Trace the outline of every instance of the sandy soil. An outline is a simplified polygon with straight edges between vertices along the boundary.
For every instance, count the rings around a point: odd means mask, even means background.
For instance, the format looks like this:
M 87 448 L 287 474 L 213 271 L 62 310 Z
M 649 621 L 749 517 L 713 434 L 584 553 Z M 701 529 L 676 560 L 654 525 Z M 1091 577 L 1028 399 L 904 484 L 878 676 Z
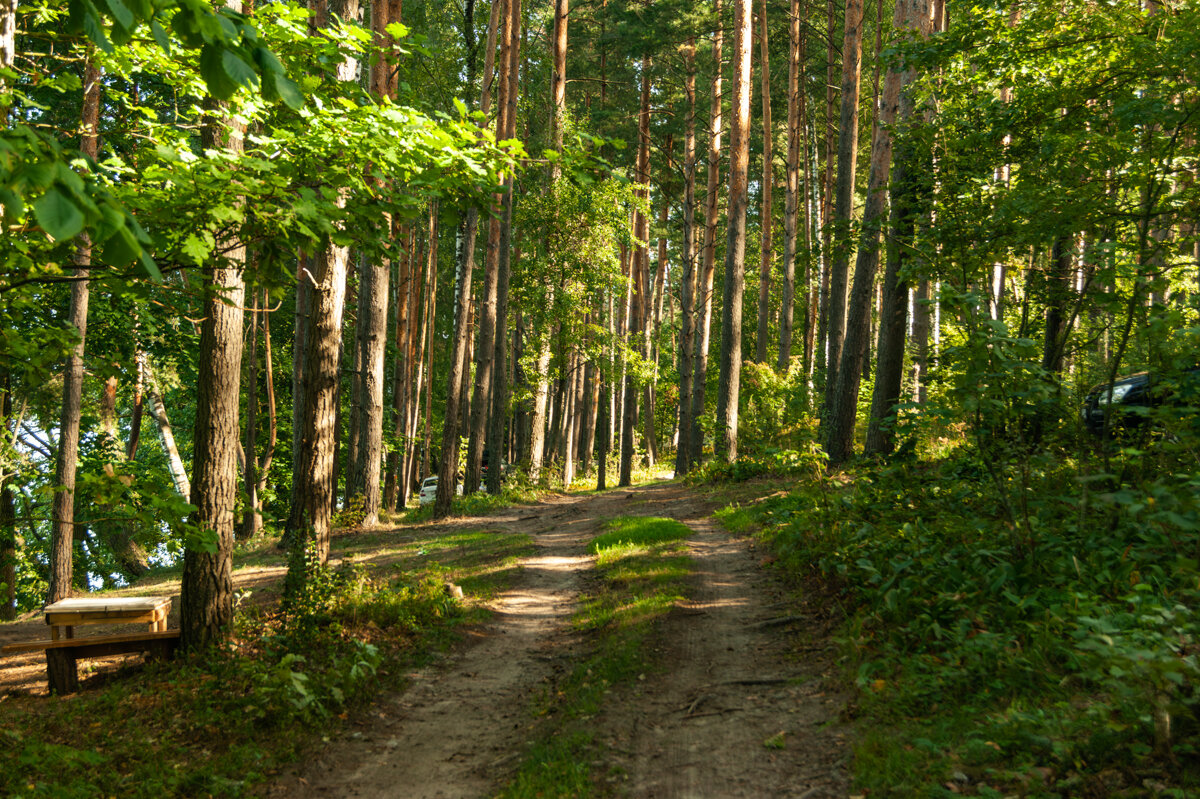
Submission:
M 610 696 L 595 723 L 610 760 L 593 764 L 613 795 L 637 797 L 822 797 L 847 795 L 845 730 L 838 720 L 845 700 L 825 690 L 831 663 L 820 611 L 797 610 L 758 562 L 746 540 L 729 537 L 709 517 L 714 508 L 679 485 L 660 484 L 584 497 L 560 497 L 487 520 L 488 527 L 528 532 L 538 546 L 516 587 L 493 601 L 494 618 L 447 657 L 411 675 L 412 685 L 403 693 L 381 697 L 372 710 L 269 790 L 271 797 L 480 797 L 494 795 L 521 759 L 534 733 L 529 704 L 582 654 L 585 642 L 571 629 L 570 619 L 591 567 L 585 546 L 605 520 L 622 514 L 676 517 L 694 530 L 688 542 L 697 564 L 691 603 L 672 612 L 654 643 L 661 669 Z
M 688 543 L 697 566 L 689 602 L 670 613 L 652 644 L 657 665 L 635 684 L 614 690 L 593 722 L 607 760 L 591 764 L 604 793 L 632 797 L 845 797 L 848 791 L 846 730 L 840 720 L 845 699 L 829 691 L 832 660 L 826 635 L 830 623 L 819 604 L 788 596 L 745 539 L 730 537 L 710 517 L 716 506 L 678 483 L 662 483 L 595 495 L 559 496 L 482 519 L 457 519 L 402 530 L 407 539 L 457 527 L 529 533 L 536 546 L 513 587 L 490 603 L 495 615 L 446 655 L 413 674 L 405 692 L 380 696 L 370 709 L 265 790 L 272 799 L 299 797 L 402 797 L 408 799 L 492 796 L 507 782 L 536 734 L 530 704 L 586 655 L 587 641 L 569 625 L 580 595 L 593 577 L 586 545 L 607 519 L 622 515 L 664 516 L 681 520 L 693 530 Z M 44 655 L 36 653 L 5 658 L 0 669 L 0 705 L 7 694 L 45 694 Z M 108 680 L 137 655 L 80 663 L 81 685 L 86 689 Z M 0 625 L 0 643 L 48 637 L 40 614 L 30 614 L 20 622 Z M 266 569 L 238 575 L 239 587 L 257 586 L 255 599 L 270 594 L 283 569 Z

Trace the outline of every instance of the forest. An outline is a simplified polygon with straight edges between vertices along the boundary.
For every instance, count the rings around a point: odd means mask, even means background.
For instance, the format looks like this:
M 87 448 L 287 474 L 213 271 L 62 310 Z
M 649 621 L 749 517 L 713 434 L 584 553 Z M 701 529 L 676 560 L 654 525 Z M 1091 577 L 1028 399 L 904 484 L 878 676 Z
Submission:
M 130 585 L 159 569 L 179 572 L 182 649 L 227 645 L 237 626 L 232 568 L 244 548 L 266 542 L 287 554 L 285 605 L 323 587 L 335 528 L 370 529 L 395 518 L 439 519 L 534 492 L 625 488 L 665 470 L 694 486 L 764 485 L 717 514 L 730 532 L 756 536 L 785 575 L 818 583 L 846 618 L 837 639 L 862 718 L 874 720 L 856 746 L 856 779 L 874 795 L 925 795 L 896 785 L 948 758 L 974 780 L 1007 750 L 1004 783 L 1041 796 L 1013 773 L 1040 774 L 1050 795 L 1183 795 L 1199 784 L 1200 568 L 1200 5 L 1190 0 L 711 0 L 494 0 L 224 0 L 0 0 L 0 618 L 12 619 L 66 597 Z M 427 506 L 417 493 L 434 476 L 437 494 Z

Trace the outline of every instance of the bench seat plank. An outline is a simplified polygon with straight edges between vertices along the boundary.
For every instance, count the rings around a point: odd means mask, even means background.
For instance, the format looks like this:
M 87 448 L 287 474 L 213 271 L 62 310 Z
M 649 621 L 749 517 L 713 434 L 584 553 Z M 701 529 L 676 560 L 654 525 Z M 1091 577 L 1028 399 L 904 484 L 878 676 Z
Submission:
M 95 650 L 111 646 L 126 645 L 125 651 L 137 651 L 137 645 L 159 641 L 173 641 L 179 638 L 181 632 L 177 629 L 164 631 L 144 632 L 53 640 L 43 640 L 8 644 L 0 648 L 0 653 L 6 654 L 22 652 L 69 648 L 80 650 L 82 656 L 93 654 Z

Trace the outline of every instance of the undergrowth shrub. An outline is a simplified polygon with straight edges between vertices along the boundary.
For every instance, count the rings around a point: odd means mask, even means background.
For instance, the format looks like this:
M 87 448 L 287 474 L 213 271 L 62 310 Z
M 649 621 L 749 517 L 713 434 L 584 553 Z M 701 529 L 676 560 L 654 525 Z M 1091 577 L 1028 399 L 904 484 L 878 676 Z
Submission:
M 931 742 L 902 754 L 933 785 L 961 772 L 975 784 L 1021 784 L 1032 768 L 1049 780 L 1045 788 L 1071 791 L 1105 769 L 1153 770 L 1161 785 L 1180 790 L 1197 787 L 1200 779 L 1183 764 L 1194 761 L 1199 732 L 1196 720 L 1200 624 L 1194 616 L 1200 594 L 1200 484 L 1188 471 L 1146 473 L 1134 484 L 1095 472 L 1096 463 L 1047 453 L 1030 455 L 1018 468 L 1004 462 L 986 464 L 968 454 L 934 463 L 873 464 L 840 474 L 808 478 L 791 493 L 720 514 L 736 530 L 760 529 L 786 570 L 821 577 L 849 612 L 841 637 L 859 693 L 859 708 L 878 728 L 907 731 L 870 734 L 860 751 L 864 787 L 887 794 L 905 780 L 880 764 L 897 756 L 887 737 Z M 1129 452 L 1113 456 L 1112 465 L 1128 475 L 1140 473 Z

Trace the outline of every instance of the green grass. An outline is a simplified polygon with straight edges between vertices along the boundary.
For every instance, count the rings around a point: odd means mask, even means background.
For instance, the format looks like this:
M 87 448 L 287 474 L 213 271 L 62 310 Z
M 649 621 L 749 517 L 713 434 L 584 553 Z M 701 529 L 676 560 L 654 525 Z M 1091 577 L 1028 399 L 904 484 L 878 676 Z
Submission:
M 577 628 L 592 632 L 591 651 L 568 675 L 547 690 L 531 710 L 541 721 L 538 738 L 508 786 L 500 795 L 506 799 L 532 799 L 536 797 L 584 797 L 592 795 L 596 777 L 590 765 L 602 756 L 602 747 L 588 721 L 602 711 L 605 700 L 615 686 L 631 684 L 654 666 L 646 645 L 657 623 L 684 597 L 693 564 L 685 553 L 688 528 L 675 520 L 647 517 L 623 517 L 609 521 L 607 530 L 589 543 L 589 551 L 595 555 L 599 587 L 584 599 L 574 622 Z
M 854 770 L 857 790 L 873 796 L 948 796 L 947 783 L 969 795 L 1188 795 L 1200 787 L 1194 764 L 1200 749 L 1200 622 L 1194 612 L 1200 601 L 1200 573 L 1194 553 L 1200 550 L 1200 481 L 1185 472 L 1142 477 L 1139 483 L 1114 490 L 1111 476 L 1090 477 L 1086 463 L 1050 454 L 995 465 L 964 456 L 932 463 L 857 466 L 853 471 L 799 481 L 791 491 L 756 500 L 743 496 L 717 515 L 732 532 L 757 535 L 772 548 L 777 566 L 842 609 L 847 617 L 838 635 L 859 721 Z M 1172 718 L 1171 738 L 1160 735 L 1155 715 Z
M 203 655 L 125 669 L 66 698 L 7 697 L 0 719 L 0 795 L 18 797 L 143 797 L 242 796 L 253 792 L 287 762 L 384 689 L 400 687 L 408 667 L 454 640 L 456 627 L 484 613 L 470 599 L 491 596 L 518 576 L 518 559 L 532 548 L 528 536 L 487 531 L 460 531 L 424 538 L 404 530 L 337 537 L 342 566 L 318 573 L 293 613 L 284 616 L 274 604 L 246 604 L 237 613 L 232 645 Z M 448 580 L 463 586 L 468 602 L 448 597 L 443 584 Z

